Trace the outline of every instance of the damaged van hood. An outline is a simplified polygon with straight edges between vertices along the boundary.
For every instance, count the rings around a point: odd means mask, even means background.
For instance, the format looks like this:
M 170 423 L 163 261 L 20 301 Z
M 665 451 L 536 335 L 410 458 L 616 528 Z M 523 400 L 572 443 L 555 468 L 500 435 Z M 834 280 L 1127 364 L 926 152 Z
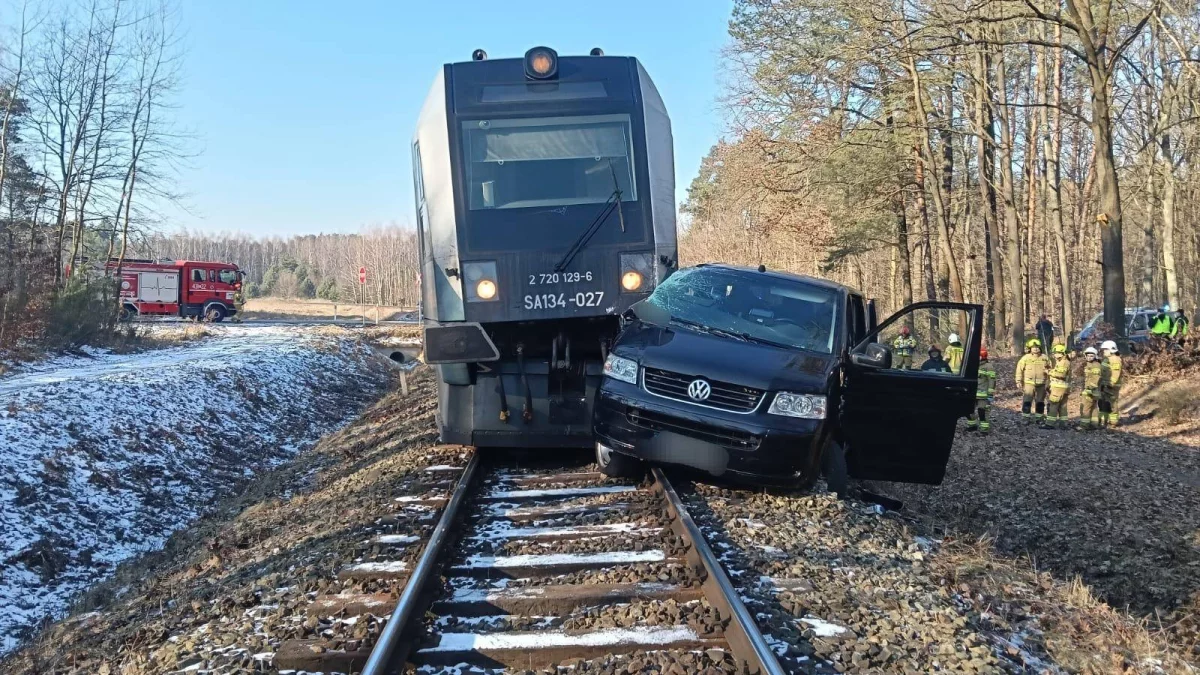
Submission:
M 619 356 L 637 360 L 641 366 L 671 371 L 676 373 L 765 390 L 821 394 L 829 391 L 828 385 L 836 369 L 837 359 L 833 356 L 796 349 L 790 349 L 706 333 L 683 326 L 663 326 L 643 321 L 633 321 L 620 335 L 612 351 Z

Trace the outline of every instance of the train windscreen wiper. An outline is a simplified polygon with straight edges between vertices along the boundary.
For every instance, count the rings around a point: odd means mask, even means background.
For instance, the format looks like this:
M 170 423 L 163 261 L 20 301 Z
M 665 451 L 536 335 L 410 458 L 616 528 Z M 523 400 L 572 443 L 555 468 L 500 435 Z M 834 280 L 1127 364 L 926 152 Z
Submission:
M 626 231 L 621 204 L 622 195 L 611 159 L 608 162 L 614 189 L 591 224 L 587 227 L 573 243 L 560 261 L 554 267 L 555 272 L 563 272 L 578 253 L 587 245 L 603 223 L 611 214 L 614 209 L 618 212 L 622 232 Z

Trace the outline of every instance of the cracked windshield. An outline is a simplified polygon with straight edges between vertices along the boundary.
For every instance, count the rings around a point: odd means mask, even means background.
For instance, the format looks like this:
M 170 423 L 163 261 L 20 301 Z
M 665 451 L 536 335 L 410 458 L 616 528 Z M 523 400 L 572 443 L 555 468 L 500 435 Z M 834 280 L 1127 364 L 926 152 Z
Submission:
M 817 286 L 763 274 L 748 282 L 745 275 L 728 274 L 715 269 L 694 268 L 680 271 L 667 279 L 649 298 L 649 302 L 670 313 L 673 322 L 704 330 L 733 334 L 743 339 L 827 354 L 833 353 L 834 325 L 837 314 L 837 296 L 833 291 Z

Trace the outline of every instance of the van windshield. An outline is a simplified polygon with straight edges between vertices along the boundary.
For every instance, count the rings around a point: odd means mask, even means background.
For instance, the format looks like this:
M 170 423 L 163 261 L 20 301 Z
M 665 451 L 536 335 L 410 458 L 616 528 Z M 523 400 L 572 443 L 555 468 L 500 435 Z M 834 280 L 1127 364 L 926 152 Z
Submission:
M 828 288 L 765 274 L 705 268 L 692 268 L 678 271 L 660 284 L 647 301 L 668 313 L 675 322 L 737 335 L 745 339 L 826 354 L 833 354 L 839 294 Z

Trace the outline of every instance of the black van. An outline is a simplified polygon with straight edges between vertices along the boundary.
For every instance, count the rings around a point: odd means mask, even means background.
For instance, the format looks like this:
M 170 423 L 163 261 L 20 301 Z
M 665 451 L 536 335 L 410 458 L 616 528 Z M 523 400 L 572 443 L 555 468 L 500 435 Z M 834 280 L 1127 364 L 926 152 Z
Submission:
M 639 472 L 642 461 L 684 465 L 718 475 L 741 476 L 758 483 L 805 485 L 824 472 L 831 487 L 841 493 L 847 478 L 938 484 L 942 481 L 958 419 L 974 410 L 981 337 L 981 305 L 929 301 L 908 306 L 876 326 L 874 302 L 848 287 L 818 278 L 723 265 L 700 265 L 675 272 L 624 315 L 625 324 L 604 364 L 604 379 L 594 405 L 597 462 L 607 475 Z M 960 358 L 944 367 L 922 369 L 923 354 L 933 347 Z M 916 347 L 895 343 L 903 326 Z

